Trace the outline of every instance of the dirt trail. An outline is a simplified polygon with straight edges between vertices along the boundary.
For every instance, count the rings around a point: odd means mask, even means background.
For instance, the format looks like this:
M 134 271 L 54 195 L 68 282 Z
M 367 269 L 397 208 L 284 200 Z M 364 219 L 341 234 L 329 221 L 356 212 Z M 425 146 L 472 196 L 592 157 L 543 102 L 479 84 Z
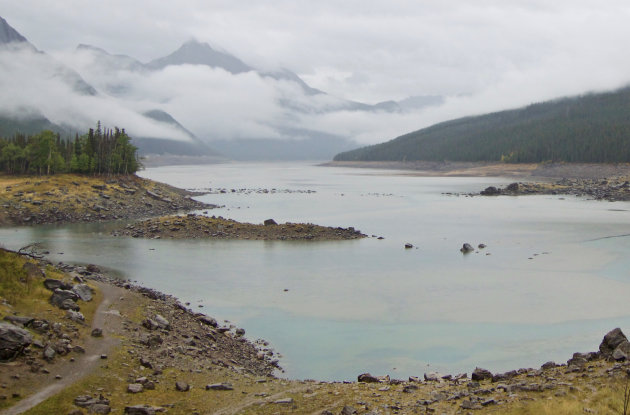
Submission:
M 113 347 L 119 344 L 119 340 L 112 335 L 121 327 L 121 317 L 109 311 L 110 307 L 118 302 L 124 290 L 111 285 L 95 282 L 98 288 L 103 294 L 103 299 L 96 311 L 91 328 L 99 328 L 103 329 L 103 337 L 99 338 L 89 337 L 86 341 L 84 347 L 87 353 L 77 358 L 75 362 L 67 362 L 56 369 L 55 375 L 60 375 L 61 379 L 57 380 L 22 400 L 14 406 L 3 411 L 0 415 L 13 415 L 20 414 L 30 409 L 46 399 L 54 395 L 75 382 L 91 373 L 101 359 L 101 355 L 108 354 Z

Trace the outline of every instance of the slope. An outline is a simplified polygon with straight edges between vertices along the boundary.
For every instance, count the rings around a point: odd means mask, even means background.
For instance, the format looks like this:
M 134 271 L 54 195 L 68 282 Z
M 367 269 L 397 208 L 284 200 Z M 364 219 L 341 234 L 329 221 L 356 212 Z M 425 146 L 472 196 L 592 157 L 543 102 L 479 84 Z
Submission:
M 490 161 L 523 162 L 559 161 L 574 162 L 630 162 L 630 86 L 612 92 L 595 93 L 534 104 L 523 108 L 458 119 L 442 123 L 404 135 L 387 142 L 338 154 L 334 161 L 413 161 L 417 160 L 432 161 Z

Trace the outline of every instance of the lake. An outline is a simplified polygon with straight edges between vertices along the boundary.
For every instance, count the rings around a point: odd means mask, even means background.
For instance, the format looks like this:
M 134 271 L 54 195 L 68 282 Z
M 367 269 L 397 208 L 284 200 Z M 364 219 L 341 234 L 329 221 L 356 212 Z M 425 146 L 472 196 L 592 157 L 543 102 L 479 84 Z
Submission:
M 490 178 L 420 177 L 397 171 L 327 167 L 297 163 L 244 163 L 148 168 L 139 175 L 184 188 L 211 192 L 197 199 L 222 206 L 207 213 L 257 224 L 271 217 L 278 222 L 308 222 L 330 226 L 354 227 L 371 236 L 361 240 L 324 242 L 308 241 L 145 240 L 109 237 L 112 224 L 83 224 L 0 229 L 1 244 L 13 249 L 38 241 L 51 252 L 50 260 L 99 264 L 126 278 L 173 295 L 197 310 L 245 328 L 248 338 L 265 338 L 282 356 L 281 363 L 288 377 L 347 381 L 364 372 L 401 378 L 436 371 L 444 373 L 470 372 L 478 365 L 494 372 L 527 367 L 537 367 L 549 360 L 565 362 L 574 351 L 595 351 L 605 333 L 615 327 L 630 328 L 630 235 L 630 204 L 626 202 L 602 202 L 566 196 L 469 197 L 452 194 L 476 192 L 490 185 L 504 186 L 514 179 Z M 464 242 L 488 246 L 465 256 L 458 250 Z M 404 243 L 415 245 L 405 250 Z

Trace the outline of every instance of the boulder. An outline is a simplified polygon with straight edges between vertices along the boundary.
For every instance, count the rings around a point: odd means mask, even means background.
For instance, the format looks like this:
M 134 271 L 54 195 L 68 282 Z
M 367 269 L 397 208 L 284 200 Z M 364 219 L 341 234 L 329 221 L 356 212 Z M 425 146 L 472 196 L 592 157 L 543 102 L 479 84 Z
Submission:
M 91 414 L 108 414 L 111 412 L 111 408 L 109 405 L 101 404 L 94 404 L 88 408 L 88 412 Z
M 149 330 L 155 330 L 159 328 L 159 325 L 155 320 L 147 318 L 142 323 L 143 326 Z
M 490 371 L 482 368 L 477 367 L 473 372 L 470 378 L 474 381 L 482 381 L 488 379 L 492 379 L 493 375 Z
M 60 280 L 49 278 L 44 281 L 44 286 L 48 289 L 52 291 L 55 291 L 56 289 L 69 290 L 72 288 L 72 285 L 67 283 Z
M 510 184 L 504 189 L 509 192 L 516 193 L 519 191 L 519 184 L 516 182 Z
M 436 382 L 440 382 L 442 375 L 436 372 L 431 372 L 429 373 L 425 373 L 424 375 L 424 379 L 425 381 Z
M 353 415 L 358 413 L 357 411 L 354 407 L 350 406 L 344 406 L 341 412 L 341 415 Z
M 68 310 L 66 314 L 66 317 L 71 320 L 77 322 L 84 322 L 85 320 L 85 318 L 83 314 L 79 312 L 71 310 Z
M 267 219 L 264 221 L 264 225 L 266 226 L 270 226 L 277 225 L 277 222 L 273 219 Z
M 103 337 L 103 332 L 101 328 L 94 328 L 91 332 L 91 336 L 94 337 Z
M 56 355 L 56 351 L 55 350 L 52 346 L 48 345 L 43 349 L 42 356 L 44 360 L 49 361 L 49 362 L 53 360 Z
M 405 243 L 404 246 L 405 249 L 409 249 L 413 248 L 413 244 L 409 243 Z
M 461 252 L 464 253 L 469 253 L 474 251 L 475 250 L 473 246 L 472 245 L 468 243 L 464 243 L 460 249 Z
M 358 382 L 371 383 L 377 383 L 379 382 L 378 378 L 368 373 L 363 373 L 358 376 Z
M 217 326 L 218 328 L 218 324 L 217 320 L 211 317 L 205 315 L 201 315 L 196 319 L 202 323 L 216 328 Z
M 613 352 L 611 356 L 614 360 L 618 361 L 622 361 L 629 360 L 630 354 L 630 342 L 628 341 L 624 341 L 618 345 Z
M 131 383 L 133 384 L 128 384 L 127 388 L 127 392 L 130 393 L 134 394 L 143 392 L 144 388 L 143 384 L 139 383 Z
M 136 405 L 132 406 L 128 406 L 124 408 L 124 415 L 156 415 L 157 412 L 163 412 L 164 409 L 160 407 L 154 407 L 146 405 Z
M 177 391 L 185 392 L 190 390 L 190 385 L 187 383 L 183 381 L 176 381 L 175 387 Z
M 88 302 L 92 300 L 93 296 L 93 289 L 86 284 L 76 284 L 72 289 L 73 292 L 83 301 Z
M 60 308 L 65 309 L 74 309 L 72 308 L 63 308 L 68 306 L 67 300 L 73 301 L 72 303 L 76 302 L 80 297 L 72 291 L 58 288 L 54 289 L 53 293 L 50 299 L 50 303 Z
M 170 323 L 167 319 L 162 316 L 158 314 L 156 314 L 154 318 L 154 321 L 158 324 L 159 328 L 166 329 L 166 330 L 170 329 Z
M 8 323 L 0 322 L 0 360 L 10 360 L 14 358 L 33 342 L 33 337 L 28 331 Z
M 599 347 L 599 349 L 603 357 L 607 358 L 611 356 L 615 349 L 623 342 L 628 340 L 621 330 L 620 328 L 615 328 L 606 334 L 603 339 Z
M 22 316 L 16 316 L 8 315 L 3 318 L 4 321 L 7 321 L 13 324 L 13 325 L 25 327 L 34 320 L 33 318 Z
M 234 389 L 231 383 L 219 383 L 217 384 L 212 384 L 206 385 L 205 389 L 208 390 L 228 391 L 232 390 Z
M 490 186 L 480 192 L 481 195 L 490 196 L 498 195 L 501 193 L 500 189 L 499 189 L 494 186 Z

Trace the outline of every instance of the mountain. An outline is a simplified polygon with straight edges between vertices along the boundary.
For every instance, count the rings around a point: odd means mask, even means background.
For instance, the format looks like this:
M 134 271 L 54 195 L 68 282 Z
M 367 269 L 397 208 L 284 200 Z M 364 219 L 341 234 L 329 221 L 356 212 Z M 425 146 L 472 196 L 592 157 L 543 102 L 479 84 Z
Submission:
M 139 148 L 139 153 L 144 156 L 147 155 L 163 155 L 194 156 L 209 156 L 220 157 L 221 155 L 207 144 L 196 137 L 169 114 L 161 110 L 157 110 L 146 111 L 143 115 L 154 120 L 165 124 L 174 127 L 185 134 L 189 139 L 188 141 L 147 137 L 134 137 L 133 143 Z
M 7 23 L 7 21 L 0 16 L 0 45 L 4 44 L 15 43 L 28 43 L 28 40 Z
M 234 56 L 227 53 L 215 50 L 208 44 L 192 40 L 185 43 L 177 50 L 165 57 L 156 59 L 146 64 L 147 68 L 154 70 L 162 69 L 168 66 L 188 64 L 197 65 L 205 65 L 214 68 L 220 68 L 234 74 L 252 71 L 253 69 Z
M 145 66 L 139 61 L 126 55 L 117 54 L 113 55 L 101 48 L 85 44 L 79 44 L 76 49 L 78 52 L 89 52 L 93 53 L 101 65 L 105 65 L 104 69 L 111 70 L 126 70 L 137 71 L 144 70 Z
M 490 161 L 523 162 L 561 161 L 572 162 L 630 162 L 630 86 L 612 92 L 594 93 L 529 105 L 523 108 L 458 119 L 442 123 L 404 135 L 387 142 L 338 154 L 333 159 L 337 161 Z

